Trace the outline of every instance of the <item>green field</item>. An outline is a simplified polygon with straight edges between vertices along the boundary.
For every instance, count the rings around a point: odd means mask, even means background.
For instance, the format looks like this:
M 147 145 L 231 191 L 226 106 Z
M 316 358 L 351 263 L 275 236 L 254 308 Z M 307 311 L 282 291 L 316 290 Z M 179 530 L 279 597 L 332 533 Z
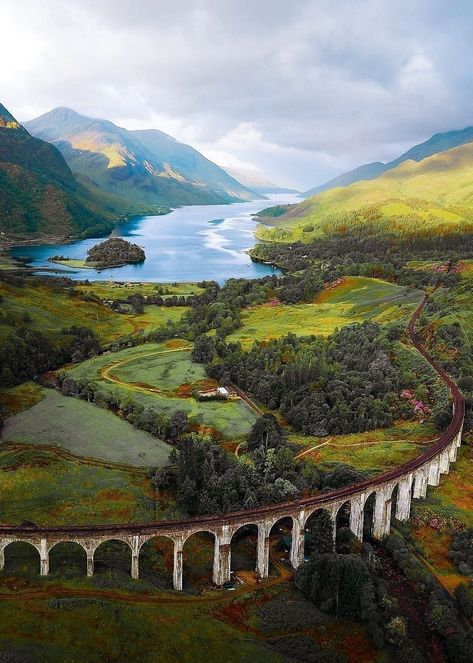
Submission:
M 202 366 L 191 361 L 190 352 L 179 349 L 187 342 L 176 340 L 165 343 L 150 343 L 111 354 L 102 355 L 83 362 L 68 370 L 68 374 L 75 379 L 93 380 L 100 388 L 113 393 L 122 398 L 129 397 L 145 406 L 151 405 L 157 410 L 170 415 L 177 410 L 184 410 L 191 419 L 191 423 L 196 427 L 213 429 L 228 439 L 240 438 L 248 433 L 256 418 L 255 413 L 240 400 L 197 402 L 191 395 L 191 383 L 198 383 L 206 379 Z
M 38 525 L 125 522 L 145 522 L 167 514 L 168 505 L 163 498 L 156 505 L 152 499 L 153 493 L 150 483 L 141 469 L 133 472 L 115 467 L 106 467 L 87 462 L 60 457 L 55 451 L 23 445 L 1 444 L 0 449 L 0 479 L 2 487 L 2 499 L 0 503 L 0 522 L 15 524 L 30 521 Z
M 147 433 L 134 428 L 129 424 L 110 412 L 75 398 L 66 397 L 53 390 L 44 389 L 42 401 L 6 420 L 1 437 L 2 441 L 42 445 L 56 445 L 65 449 L 76 455 L 90 457 L 112 462 L 138 466 L 161 466 L 167 464 L 170 447 Z
M 263 341 L 293 333 L 299 336 L 316 334 L 326 336 L 346 325 L 371 320 L 382 323 L 407 318 L 420 301 L 423 293 L 377 279 L 361 277 L 346 277 L 341 284 L 320 294 L 313 304 L 282 305 L 275 307 L 268 304 L 252 307 L 243 312 L 242 317 L 243 325 L 228 337 L 227 341 L 239 341 L 246 347 L 251 346 L 254 340 Z
M 13 328 L 5 321 L 9 318 L 15 320 L 17 326 L 24 325 L 48 335 L 57 335 L 64 327 L 75 325 L 92 328 L 102 342 L 109 342 L 122 336 L 155 329 L 164 325 L 169 321 L 177 322 L 188 308 L 184 307 L 169 307 L 152 305 L 146 306 L 143 314 L 128 313 L 124 314 L 117 313 L 101 303 L 84 301 L 76 296 L 70 296 L 65 289 L 61 289 L 26 281 L 22 288 L 4 282 L 0 282 L 0 294 L 3 298 L 0 316 L 0 340 L 8 335 Z M 26 313 L 27 321 L 23 320 Z
M 204 365 L 192 362 L 189 351 L 184 350 L 177 352 L 168 352 L 160 355 L 142 356 L 138 355 L 133 361 L 113 369 L 113 374 L 120 380 L 130 383 L 136 382 L 138 377 L 140 384 L 144 383 L 158 388 L 162 391 L 170 392 L 175 390 L 182 385 L 188 385 L 206 380 Z
M 424 451 L 429 442 L 436 438 L 439 434 L 431 424 L 407 421 L 400 421 L 389 428 L 357 433 L 320 438 L 295 434 L 290 434 L 289 439 L 301 448 L 298 452 L 306 461 L 318 463 L 334 462 L 348 464 L 363 470 L 370 470 L 377 473 L 389 470 L 415 457 Z
M 286 215 L 269 221 L 270 225 L 258 226 L 256 234 L 259 239 L 284 242 L 301 241 L 309 242 L 321 236 L 341 234 L 361 228 L 365 231 L 376 233 L 385 231 L 402 235 L 426 236 L 433 233 L 444 234 L 465 231 L 472 228 L 471 204 L 473 173 L 473 145 L 470 143 L 426 158 L 419 162 L 408 160 L 373 180 L 357 182 L 349 186 L 327 190 L 302 202 Z
M 195 283 L 188 283 L 184 282 L 176 283 L 158 283 L 144 282 L 140 283 L 113 281 L 95 281 L 87 284 L 80 284 L 76 286 L 79 291 L 86 293 L 93 293 L 103 300 L 116 299 L 125 299 L 129 296 L 135 294 L 140 294 L 146 297 L 158 294 L 163 291 L 162 297 L 164 298 L 176 295 L 180 296 L 197 295 L 204 291 Z

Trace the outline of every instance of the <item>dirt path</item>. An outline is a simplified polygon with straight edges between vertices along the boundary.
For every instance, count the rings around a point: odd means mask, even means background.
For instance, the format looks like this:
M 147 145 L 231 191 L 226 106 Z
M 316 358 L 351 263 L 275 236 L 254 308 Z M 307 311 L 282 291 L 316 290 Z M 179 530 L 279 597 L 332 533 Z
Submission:
M 321 448 L 322 447 L 329 445 L 330 441 L 331 440 L 328 440 L 315 446 L 307 449 L 294 456 L 294 459 L 298 459 L 304 456 L 309 453 L 317 450 Z
M 243 585 L 230 592 L 223 591 L 219 588 L 207 594 L 196 596 L 182 594 L 177 592 L 173 594 L 169 593 L 165 596 L 155 596 L 151 594 L 134 594 L 117 590 L 104 590 L 84 588 L 69 588 L 53 585 L 35 590 L 20 592 L 13 594 L 0 594 L 0 602 L 23 601 L 43 600 L 53 598 L 92 598 L 136 604 L 170 605 L 180 607 L 192 605 L 217 603 L 229 601 L 248 593 L 258 592 L 286 582 L 292 578 L 293 574 L 292 570 L 281 564 L 273 561 L 274 566 L 279 576 L 260 581 L 254 585 Z
M 1 445 L 2 450 L 21 451 L 29 449 L 34 452 L 38 450 L 53 454 L 58 457 L 75 463 L 99 467 L 107 469 L 124 471 L 134 475 L 147 476 L 148 470 L 139 466 L 128 465 L 124 464 L 105 461 L 92 457 L 82 456 L 78 456 L 60 447 L 49 445 L 45 445 L 9 442 L 6 442 Z
M 394 442 L 392 443 L 411 442 L 408 440 L 399 439 L 387 440 L 383 440 L 385 439 L 364 442 L 349 444 L 336 444 L 332 443 L 333 438 L 330 438 L 329 440 L 309 448 L 294 456 L 295 459 L 299 459 L 309 453 L 317 450 L 325 446 L 331 447 L 335 449 L 348 449 L 361 447 L 374 446 Z M 425 442 L 418 442 L 425 445 L 431 444 L 437 441 L 436 439 Z
M 193 347 L 187 346 L 161 351 L 156 351 L 144 354 L 119 361 L 109 366 L 101 368 L 100 376 L 105 380 L 128 389 L 145 393 L 150 393 L 157 396 L 160 396 L 160 388 L 147 387 L 123 381 L 116 377 L 111 371 L 142 358 L 185 351 L 191 351 Z

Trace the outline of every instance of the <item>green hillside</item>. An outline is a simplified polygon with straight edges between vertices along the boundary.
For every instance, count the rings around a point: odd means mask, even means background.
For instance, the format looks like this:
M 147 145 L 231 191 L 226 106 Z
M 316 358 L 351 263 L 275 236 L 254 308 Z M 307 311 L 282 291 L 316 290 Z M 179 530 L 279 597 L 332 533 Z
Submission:
M 331 189 L 306 200 L 282 216 L 275 219 L 264 218 L 265 225 L 258 226 L 257 235 L 260 239 L 285 242 L 299 240 L 307 242 L 319 237 L 346 233 L 350 231 L 370 233 L 388 232 L 408 236 L 422 236 L 455 233 L 473 229 L 473 142 L 436 154 L 419 162 L 410 160 L 403 163 L 374 180 L 358 182 L 349 186 Z
M 257 195 L 237 182 L 223 170 L 192 148 L 157 130 L 131 131 L 121 128 L 106 120 L 90 118 L 79 114 L 68 108 L 58 108 L 24 124 L 33 135 L 53 143 L 61 152 L 72 170 L 86 186 L 93 185 L 120 198 L 128 212 L 149 212 L 176 205 L 215 204 L 254 199 Z
M 95 196 L 77 181 L 60 152 L 53 145 L 34 137 L 0 104 L 0 231 L 9 236 L 51 236 L 63 238 L 73 235 L 85 235 L 108 231 L 112 226 L 112 221 L 117 211 L 111 198 L 102 194 Z

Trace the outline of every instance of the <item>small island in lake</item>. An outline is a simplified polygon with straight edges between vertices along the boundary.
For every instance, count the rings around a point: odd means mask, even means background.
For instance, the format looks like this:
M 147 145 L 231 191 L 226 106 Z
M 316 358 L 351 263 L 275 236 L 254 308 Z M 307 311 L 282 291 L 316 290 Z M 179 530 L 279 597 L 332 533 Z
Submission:
M 86 263 L 93 263 L 98 268 L 117 266 L 121 266 L 126 264 L 143 262 L 146 258 L 144 250 L 140 247 L 121 238 L 110 238 L 96 245 L 87 251 Z
M 96 245 L 87 251 L 87 257 L 85 260 L 75 259 L 60 255 L 50 256 L 49 261 L 65 265 L 65 266 L 79 268 L 102 269 L 110 267 L 120 267 L 126 264 L 143 262 L 146 258 L 144 250 L 138 246 L 120 238 L 111 238 Z

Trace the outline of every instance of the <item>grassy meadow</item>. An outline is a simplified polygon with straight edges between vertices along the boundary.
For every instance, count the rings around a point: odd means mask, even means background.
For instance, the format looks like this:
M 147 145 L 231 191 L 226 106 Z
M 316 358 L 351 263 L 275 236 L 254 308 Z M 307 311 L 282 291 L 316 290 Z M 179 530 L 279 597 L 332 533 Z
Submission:
M 55 390 L 43 389 L 41 400 L 32 406 L 8 418 L 1 433 L 2 442 L 22 443 L 32 445 L 58 446 L 77 456 L 96 458 L 105 461 L 135 466 L 161 466 L 167 464 L 170 449 L 168 445 L 145 432 L 134 428 L 127 422 L 110 412 L 78 399 L 64 396 Z
M 30 445 L 4 443 L 0 445 L 0 478 L 2 486 L 2 499 L 0 503 L 0 523 L 20 524 L 26 521 L 39 525 L 64 524 L 97 524 L 119 522 L 138 522 L 151 521 L 166 514 L 170 507 L 166 500 L 162 498 L 156 503 L 153 498 L 154 492 L 143 470 L 127 470 L 114 466 L 105 466 L 81 459 L 64 458 L 54 450 Z
M 143 314 L 126 313 L 120 315 L 101 303 L 85 301 L 76 296 L 70 296 L 65 289 L 42 284 L 36 281 L 27 281 L 22 288 L 2 281 L 0 285 L 0 294 L 3 298 L 0 319 L 0 341 L 10 333 L 11 327 L 7 320 L 15 321 L 16 326 L 26 325 L 45 334 L 57 335 L 65 327 L 73 325 L 89 327 L 95 331 L 101 342 L 106 343 L 127 335 L 143 331 L 150 331 L 164 325 L 169 321 L 178 321 L 187 309 L 183 307 L 161 307 L 154 305 L 145 306 Z M 95 291 L 95 283 L 92 287 Z
M 176 283 L 158 283 L 145 282 L 139 283 L 131 282 L 109 281 L 96 281 L 88 283 L 81 283 L 74 287 L 79 291 L 85 293 L 94 294 L 103 300 L 120 299 L 126 299 L 129 295 L 139 294 L 145 296 L 153 296 L 160 293 L 163 298 L 174 296 L 186 296 L 202 294 L 203 290 L 195 283 L 188 283 L 184 282 Z
M 289 439 L 300 448 L 296 454 L 307 461 L 318 464 L 327 463 L 342 463 L 351 465 L 359 469 L 380 473 L 391 469 L 413 458 L 423 452 L 430 442 L 438 436 L 438 432 L 432 425 L 409 421 L 399 421 L 389 428 L 350 434 L 321 438 L 296 434 L 290 434 Z
M 283 336 L 290 332 L 298 336 L 315 335 L 327 336 L 345 325 L 371 320 L 382 323 L 407 318 L 422 298 L 422 293 L 377 279 L 361 277 L 345 277 L 342 283 L 321 293 L 316 299 L 314 303 L 273 306 L 265 304 L 248 308 L 242 314 L 242 326 L 227 337 L 227 341 L 239 341 L 245 347 L 251 346 L 254 340 L 264 341 Z
M 188 414 L 194 427 L 202 430 L 211 429 L 229 439 L 237 439 L 248 433 L 256 418 L 255 413 L 240 400 L 197 402 L 191 394 L 192 388 L 207 384 L 202 365 L 191 362 L 190 351 L 181 348 L 188 346 L 184 340 L 175 339 L 164 343 L 150 343 L 93 358 L 68 369 L 68 374 L 75 379 L 82 379 L 94 381 L 100 389 L 114 393 L 121 398 L 130 398 L 146 407 L 151 404 L 156 410 L 170 415 L 177 410 L 183 410 Z

